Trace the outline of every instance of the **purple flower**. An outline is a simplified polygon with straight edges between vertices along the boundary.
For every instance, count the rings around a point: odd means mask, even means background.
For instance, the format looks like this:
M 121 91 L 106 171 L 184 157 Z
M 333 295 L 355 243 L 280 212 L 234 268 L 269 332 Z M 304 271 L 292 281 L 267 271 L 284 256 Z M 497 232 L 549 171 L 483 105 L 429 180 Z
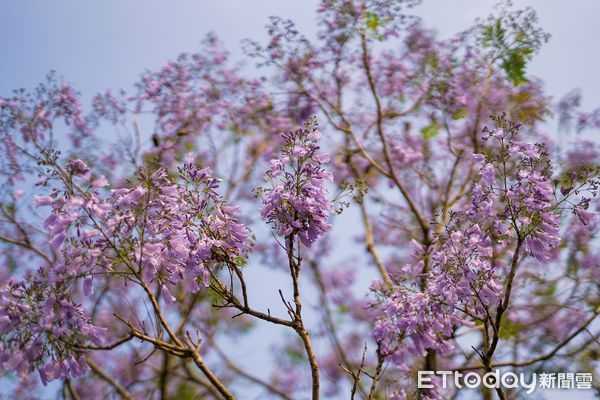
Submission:
M 83 279 L 83 289 L 84 295 L 89 296 L 90 296 L 94 293 L 92 284 L 93 283 L 93 279 L 92 275 L 90 275 Z
M 584 210 L 580 208 L 574 208 L 574 211 L 573 211 L 584 225 L 589 225 L 595 223 L 597 218 L 595 214 Z
M 119 206 L 134 206 L 139 204 L 143 196 L 147 193 L 147 189 L 139 185 L 134 189 L 121 189 L 113 190 L 113 192 L 119 200 L 115 203 Z
M 333 210 L 333 204 L 327 198 L 326 182 L 332 179 L 331 174 L 322 168 L 328 157 L 318 152 L 319 148 L 316 142 L 320 137 L 315 120 L 311 120 L 305 127 L 284 135 L 284 144 L 277 158 L 270 160 L 270 168 L 265 175 L 266 179 L 274 185 L 262 192 L 262 200 L 263 206 L 260 211 L 262 217 L 276 228 L 279 235 L 289 238 L 296 233 L 303 244 L 309 247 L 320 237 L 329 231 L 330 227 L 327 221 L 329 216 Z
M 477 153 L 473 153 L 472 156 L 473 160 L 476 162 L 480 162 L 485 160 L 485 155 Z
M 105 187 L 109 185 L 109 183 L 107 179 L 103 174 L 102 176 L 95 178 L 92 183 L 92 187 L 97 189 L 100 188 Z
M 176 301 L 176 299 L 171 293 L 167 286 L 163 284 L 162 286 L 161 284 L 161 291 L 163 298 L 167 304 L 174 304 Z
M 66 237 L 67 236 L 63 233 L 59 233 L 58 235 L 54 236 L 54 237 L 49 243 L 51 247 L 54 251 L 57 251 L 63 243 Z
M 51 205 L 57 200 L 53 198 L 46 196 L 35 196 L 34 199 L 34 205 L 37 207 Z
M 90 168 L 82 160 L 78 159 L 74 160 L 69 163 L 69 169 L 72 174 L 76 176 L 85 176 L 90 170 Z
M 38 370 L 43 384 L 47 384 L 50 380 L 79 376 L 88 370 L 81 352 L 84 352 L 76 346 L 85 344 L 89 339 L 98 346 L 103 343 L 107 335 L 107 330 L 91 324 L 90 319 L 79 305 L 71 302 L 69 290 L 62 282 L 54 284 L 54 271 L 49 268 L 40 268 L 36 274 L 30 275 L 23 281 L 11 282 L 0 287 L 0 303 L 2 307 L 0 318 L 0 371 L 16 371 L 20 377 L 24 378 L 32 372 L 34 368 Z
M 486 163 L 482 168 L 482 176 L 486 184 L 491 185 L 493 185 L 495 181 L 495 169 L 493 165 L 489 163 Z

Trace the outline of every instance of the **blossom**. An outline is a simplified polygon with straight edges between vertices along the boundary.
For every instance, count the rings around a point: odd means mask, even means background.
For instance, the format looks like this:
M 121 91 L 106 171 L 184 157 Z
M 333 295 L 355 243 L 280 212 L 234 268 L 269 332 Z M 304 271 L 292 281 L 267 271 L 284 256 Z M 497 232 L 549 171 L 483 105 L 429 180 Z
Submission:
M 589 225 L 595 223 L 597 219 L 596 215 L 594 213 L 581 209 L 583 208 L 576 207 L 573 211 L 584 225 Z
M 85 360 L 85 351 L 76 348 L 89 340 L 100 346 L 104 342 L 107 333 L 106 329 L 92 325 L 90 319 L 79 305 L 74 303 L 64 285 L 59 280 L 61 276 L 46 267 L 20 281 L 11 281 L 0 287 L 0 371 L 16 371 L 22 379 L 37 368 L 43 384 L 55 379 L 77 378 L 88 370 Z
M 189 283 L 201 278 L 207 284 L 207 267 L 218 261 L 227 261 L 243 255 L 248 245 L 248 229 L 239 222 L 239 209 L 225 204 L 216 191 L 219 180 L 210 177 L 210 170 L 200 170 L 191 162 L 181 168 L 179 177 L 183 183 L 169 177 L 163 169 L 159 169 L 150 174 L 139 171 L 141 182 L 133 187 L 115 189 L 103 199 L 96 191 L 74 196 L 67 202 L 63 198 L 45 199 L 37 203 L 52 205 L 52 211 L 45 221 L 46 229 L 52 237 L 51 242 L 57 249 L 61 247 L 64 260 L 73 275 L 85 273 L 84 292 L 92 293 L 94 265 L 114 265 L 134 263 L 142 268 L 142 274 L 149 282 L 161 277 L 163 292 L 167 284 L 175 284 L 186 277 L 188 288 L 192 288 Z
M 122 189 L 117 189 L 113 190 L 113 194 L 115 199 L 117 200 L 116 204 L 119 206 L 130 206 L 139 204 L 143 196 L 147 193 L 147 189 L 139 185 L 135 188 L 131 189 L 126 188 Z
M 393 359 L 403 367 L 406 360 L 402 354 L 407 353 L 418 356 L 424 356 L 429 349 L 434 350 L 443 355 L 451 352 L 454 348 L 450 338 L 455 327 L 470 325 L 458 309 L 467 309 L 476 315 L 485 316 L 485 307 L 496 304 L 502 291 L 502 285 L 495 265 L 491 262 L 492 244 L 489 235 L 475 223 L 468 225 L 468 221 L 463 216 L 463 227 L 457 220 L 454 227 L 436 241 L 437 246 L 429 256 L 432 264 L 428 273 L 422 277 L 426 283 L 423 293 L 400 285 L 389 288 L 374 288 L 381 298 L 374 303 L 381 313 L 376 320 L 373 332 L 374 339 L 387 351 L 401 351 Z M 422 246 L 412 245 L 415 253 L 414 262 L 422 265 L 421 259 L 424 255 Z
M 69 168 L 71 173 L 76 176 L 85 176 L 90 170 L 86 163 L 79 159 L 78 159 L 71 161 L 69 164 Z
M 144 284 L 156 286 L 165 302 L 172 305 L 177 300 L 169 288 L 181 282 L 185 291 L 194 292 L 200 290 L 199 282 L 208 287 L 211 277 L 211 268 L 220 263 L 235 263 L 248 249 L 248 230 L 239 220 L 239 208 L 227 205 L 217 192 L 219 180 L 211 177 L 211 170 L 197 168 L 194 156 L 189 156 L 180 171 L 179 177 L 169 177 L 164 169 L 138 171 L 139 182 L 131 187 L 119 188 L 103 195 L 95 190 L 94 180 L 90 180 L 88 191 L 79 190 L 70 192 L 56 191 L 50 196 L 35 197 L 36 206 L 51 208 L 43 224 L 50 238 L 49 244 L 59 257 L 22 281 L 10 281 L 0 288 L 0 370 L 16 370 L 22 378 L 36 368 L 44 384 L 52 380 L 76 377 L 86 372 L 85 352 L 78 347 L 89 341 L 99 347 L 108 335 L 106 329 L 93 325 L 81 306 L 73 300 L 75 282 L 81 279 L 83 296 L 94 296 L 94 277 L 99 274 L 127 272 L 141 275 Z M 69 164 L 68 172 L 74 176 L 87 175 L 91 171 L 77 160 Z
M 559 207 L 552 178 L 549 157 L 543 145 L 515 141 L 519 127 L 508 130 L 497 129 L 487 133 L 486 139 L 501 148 L 493 155 L 473 154 L 473 161 L 480 164 L 478 177 L 470 195 L 470 203 L 454 211 L 430 244 L 426 253 L 423 244 L 412 243 L 413 254 L 411 263 L 403 269 L 424 271 L 425 262 L 429 263 L 428 270 L 419 276 L 422 281 L 421 292 L 397 283 L 391 286 L 374 286 L 373 290 L 378 298 L 373 302 L 379 313 L 376 318 L 373 333 L 375 339 L 383 349 L 396 352 L 393 360 L 402 367 L 406 367 L 406 355 L 424 356 L 429 349 L 443 355 L 452 351 L 451 335 L 454 329 L 471 323 L 466 316 L 484 321 L 489 312 L 500 304 L 504 290 L 502 262 L 494 259 L 494 252 L 516 260 L 527 252 L 540 262 L 547 262 L 554 258 L 558 247 L 561 243 Z M 573 211 L 584 224 L 591 222 L 593 215 L 584 210 L 590 199 L 583 198 Z
M 92 182 L 92 187 L 98 189 L 109 185 L 107 178 L 103 175 L 99 177 L 94 179 Z
M 305 246 L 309 247 L 319 238 L 330 230 L 327 220 L 333 209 L 333 204 L 327 197 L 326 182 L 332 180 L 332 175 L 322 167 L 329 160 L 328 155 L 320 153 L 317 141 L 321 135 L 316 125 L 316 119 L 307 123 L 304 129 L 295 130 L 283 135 L 284 143 L 277 157 L 270 161 L 270 168 L 265 175 L 266 180 L 272 183 L 272 187 L 261 191 L 263 206 L 260 211 L 262 217 L 276 228 L 279 235 L 289 238 L 293 235 L 297 235 Z
M 495 182 L 495 170 L 493 165 L 488 163 L 482 168 L 482 173 L 481 175 L 484 181 L 487 185 L 493 185 Z

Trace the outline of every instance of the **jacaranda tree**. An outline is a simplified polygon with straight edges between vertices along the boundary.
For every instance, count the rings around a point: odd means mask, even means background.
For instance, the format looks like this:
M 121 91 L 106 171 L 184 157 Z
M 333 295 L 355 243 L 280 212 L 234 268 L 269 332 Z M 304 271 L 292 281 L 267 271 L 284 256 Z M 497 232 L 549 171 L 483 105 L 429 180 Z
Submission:
M 449 40 L 437 39 L 411 11 L 416 0 L 322 0 L 317 11 L 318 33 L 313 41 L 297 30 L 292 21 L 271 18 L 268 43 L 245 42 L 246 68 L 232 62 L 216 37 L 209 34 L 198 53 L 183 54 L 159 70 L 144 72 L 132 90 L 100 93 L 87 108 L 71 85 L 54 73 L 32 91 L 20 90 L 0 99 L 1 184 L 0 207 L 0 369 L 4 388 L 15 398 L 122 399 L 196 399 L 266 398 L 447 399 L 464 394 L 454 383 L 443 389 L 436 374 L 433 388 L 417 388 L 417 371 L 587 371 L 597 381 L 600 299 L 600 254 L 596 243 L 600 151 L 585 132 L 600 128 L 600 111 L 581 111 L 576 91 L 557 101 L 545 94 L 542 81 L 526 73 L 527 64 L 547 39 L 532 9 L 516 11 L 507 5 Z M 469 392 L 484 399 L 527 398 L 523 390 L 498 386 Z M 236 349 L 251 348 L 259 341 L 272 349 L 255 364 L 236 360 Z M 278 300 L 266 307 L 256 304 L 257 289 Z M 254 327 L 271 334 L 253 335 Z

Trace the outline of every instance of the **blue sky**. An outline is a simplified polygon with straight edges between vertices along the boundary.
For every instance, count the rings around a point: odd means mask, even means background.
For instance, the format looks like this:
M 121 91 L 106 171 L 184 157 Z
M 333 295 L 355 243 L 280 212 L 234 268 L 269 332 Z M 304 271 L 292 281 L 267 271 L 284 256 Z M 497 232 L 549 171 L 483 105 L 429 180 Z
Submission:
M 45 74 L 52 69 L 71 82 L 89 99 L 94 93 L 110 88 L 129 88 L 143 70 L 159 68 L 167 59 L 175 58 L 180 52 L 197 50 L 200 41 L 207 32 L 214 31 L 235 55 L 241 56 L 239 43 L 243 38 L 265 39 L 264 27 L 270 14 L 293 19 L 304 33 L 310 36 L 314 33 L 316 0 L 257 0 L 181 1 L 137 0 L 70 1 L 64 0 L 23 0 L 0 2 L 0 96 L 6 96 L 15 87 L 30 88 L 44 79 Z M 531 5 L 538 11 L 541 24 L 553 37 L 530 65 L 529 71 L 544 80 L 549 94 L 560 97 L 573 88 L 582 88 L 584 109 L 600 107 L 600 81 L 598 74 L 600 54 L 597 50 L 600 28 L 597 19 L 600 14 L 600 0 L 582 0 L 570 2 L 558 0 L 523 0 L 514 2 L 517 7 Z M 427 0 L 414 11 L 424 17 L 426 25 L 445 37 L 469 26 L 475 18 L 487 16 L 496 1 L 488 0 Z M 249 363 L 256 360 L 257 352 L 244 349 Z M 545 398 L 551 399 L 565 397 L 560 393 Z

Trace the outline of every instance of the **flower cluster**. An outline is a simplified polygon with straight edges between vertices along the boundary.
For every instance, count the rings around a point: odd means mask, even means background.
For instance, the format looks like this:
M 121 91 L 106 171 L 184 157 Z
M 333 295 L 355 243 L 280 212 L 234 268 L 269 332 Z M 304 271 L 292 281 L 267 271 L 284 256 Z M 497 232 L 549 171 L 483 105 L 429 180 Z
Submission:
M 410 356 L 425 356 L 428 349 L 435 349 L 441 354 L 449 354 L 454 348 L 448 339 L 451 335 L 453 327 L 461 324 L 461 320 L 455 313 L 452 307 L 446 305 L 431 294 L 402 289 L 393 291 L 391 295 L 383 299 L 379 305 L 380 315 L 373 328 L 373 337 L 381 348 L 384 354 L 390 354 L 393 361 L 400 367 L 407 367 Z M 406 345 L 405 339 L 410 339 L 411 345 Z
M 555 188 L 552 178 L 551 163 L 543 145 L 526 143 L 516 140 L 520 125 L 509 123 L 508 127 L 491 130 L 484 130 L 484 141 L 494 138 L 500 148 L 493 158 L 487 159 L 482 155 L 475 155 L 476 159 L 484 161 L 480 171 L 482 179 L 473 191 L 473 203 L 470 212 L 472 218 L 483 218 L 492 219 L 499 235 L 510 234 L 509 227 L 514 229 L 514 236 L 524 240 L 530 253 L 540 261 L 544 262 L 553 257 L 554 250 L 560 244 L 559 225 L 559 217 L 556 211 Z M 504 209 L 496 211 L 494 205 Z M 500 182 L 496 186 L 496 174 Z
M 238 68 L 231 65 L 229 61 L 230 56 L 214 34 L 209 34 L 202 42 L 200 51 L 192 53 L 183 53 L 156 71 L 144 73 L 136 86 L 138 91 L 135 96 L 128 98 L 126 104 L 137 112 L 150 111 L 155 117 L 154 135 L 152 136 L 153 146 L 144 156 L 156 156 L 164 168 L 174 169 L 192 147 L 203 152 L 203 164 L 216 170 L 223 156 L 216 157 L 209 151 L 205 151 L 204 143 L 218 142 L 226 137 L 251 136 L 257 131 L 257 126 L 262 133 L 266 129 L 273 133 L 289 125 L 289 119 L 275 111 L 271 95 L 263 89 L 261 80 L 243 77 Z M 108 118 L 116 119 L 120 118 L 119 112 L 123 107 L 110 98 L 105 98 L 103 102 L 111 106 L 104 115 Z M 249 145 L 251 148 L 263 141 L 255 137 Z
M 0 365 L 3 370 L 15 370 L 23 377 L 37 367 L 44 383 L 52 379 L 74 377 L 87 371 L 81 347 L 88 339 L 99 345 L 105 331 L 92 325 L 82 308 L 72 300 L 77 281 L 82 281 L 82 293 L 88 297 L 94 294 L 93 279 L 126 276 L 136 283 L 159 289 L 165 301 L 171 303 L 176 300 L 169 289 L 180 282 L 186 292 L 197 292 L 202 284 L 209 286 L 213 267 L 220 263 L 238 262 L 237 257 L 243 256 L 248 246 L 248 230 L 239 220 L 239 209 L 226 205 L 217 191 L 219 180 L 211 177 L 211 170 L 197 168 L 194 156 L 190 155 L 179 172 L 179 179 L 170 178 L 162 168 L 151 172 L 139 170 L 137 185 L 113 190 L 105 197 L 100 190 L 109 184 L 105 178 L 93 176 L 87 164 L 79 159 L 69 162 L 66 169 L 54 165 L 64 179 L 65 188 L 56 190 L 49 196 L 35 198 L 36 206 L 50 206 L 51 210 L 44 222 L 56 260 L 40 269 L 37 274 L 22 282 L 10 282 L 0 290 Z
M 483 307 L 497 303 L 502 288 L 502 284 L 496 270 L 496 265 L 492 263 L 492 243 L 489 234 L 481 229 L 479 225 L 475 223 L 467 228 L 457 227 L 451 229 L 440 248 L 432 253 L 433 271 L 427 278 L 427 290 L 433 297 L 451 305 L 462 303 L 475 315 L 480 316 L 484 315 Z
M 323 164 L 329 161 L 329 156 L 318 152 L 320 148 L 317 144 L 321 134 L 314 119 L 308 122 L 304 128 L 289 132 L 283 136 L 284 144 L 277 157 L 270 161 L 270 169 L 265 173 L 266 180 L 272 183 L 272 187 L 267 189 L 259 190 L 263 204 L 261 215 L 268 223 L 272 223 L 277 229 L 279 235 L 289 238 L 293 235 L 297 235 L 305 246 L 309 247 L 320 237 L 330 230 L 327 220 L 333 209 L 333 204 L 327 197 L 326 182 L 332 180 L 332 175 L 323 168 Z
M 491 155 L 473 154 L 473 160 L 479 167 L 478 177 L 470 195 L 470 201 L 458 210 L 450 212 L 450 221 L 443 221 L 442 230 L 426 248 L 413 240 L 413 262 L 402 269 L 420 280 L 420 289 L 401 285 L 373 287 L 378 298 L 375 304 L 381 311 L 375 323 L 374 337 L 383 349 L 394 353 L 393 358 L 399 365 L 406 366 L 407 355 L 424 356 L 429 348 L 443 355 L 451 352 L 453 348 L 450 338 L 454 329 L 472 324 L 467 318 L 482 321 L 500 304 L 504 288 L 502 276 L 509 263 L 497 254 L 516 260 L 527 251 L 540 262 L 552 260 L 560 242 L 560 200 L 553 180 L 550 162 L 543 145 L 516 141 L 520 126 L 498 117 L 499 128 L 492 130 L 484 129 L 484 140 L 490 141 Z M 586 211 L 590 199 L 584 196 L 573 208 L 573 212 L 584 224 L 593 222 L 592 214 Z M 560 190 L 565 197 L 575 191 L 571 182 Z M 594 191 L 594 180 L 587 179 L 588 183 Z M 408 338 L 412 344 L 399 346 Z
M 0 371 L 15 371 L 19 377 L 25 378 L 36 368 L 44 385 L 49 381 L 56 379 L 65 379 L 78 377 L 88 370 L 85 360 L 85 351 L 76 347 L 90 340 L 96 345 L 101 345 L 107 334 L 106 329 L 94 326 L 79 304 L 74 303 L 69 294 L 69 283 L 63 279 L 62 275 L 49 268 L 41 268 L 34 274 L 21 281 L 10 281 L 0 288 Z
M 386 288 L 375 288 L 381 297 L 377 305 L 381 310 L 381 314 L 375 323 L 373 335 L 384 351 L 392 353 L 394 361 L 403 367 L 408 360 L 408 355 L 417 356 L 425 356 L 427 349 L 433 349 L 442 355 L 451 353 L 454 347 L 450 340 L 454 328 L 471 324 L 459 310 L 469 310 L 472 315 L 485 316 L 484 307 L 497 303 L 502 287 L 495 265 L 491 262 L 492 248 L 490 237 L 476 224 L 460 226 L 461 217 L 457 215 L 452 225 L 447 227 L 447 233 L 438 237 L 427 257 L 431 267 L 427 273 L 419 275 L 424 283 L 423 291 L 408 287 Z M 417 243 L 413 243 L 415 264 L 422 270 L 426 254 L 424 248 Z M 405 345 L 398 347 L 400 343 L 410 338 L 411 346 Z
M 88 137 L 90 132 L 87 119 L 84 115 L 78 93 L 67 83 L 59 82 L 55 73 L 50 73 L 47 77 L 47 81 L 37 87 L 35 93 L 28 93 L 23 90 L 15 91 L 13 96 L 9 98 L 0 98 L 0 133 L 12 129 L 19 129 L 24 141 L 41 140 L 47 140 L 51 133 L 53 126 L 59 123 L 66 125 L 71 132 L 69 136 L 75 145 L 83 137 Z
M 168 287 L 183 281 L 186 291 L 193 292 L 199 290 L 199 283 L 209 286 L 211 269 L 216 263 L 233 261 L 247 250 L 248 229 L 239 222 L 239 210 L 235 207 L 227 206 L 217 192 L 219 180 L 212 177 L 210 169 L 197 167 L 194 155 L 189 155 L 179 174 L 180 182 L 170 178 L 164 170 L 160 168 L 151 173 L 142 170 L 138 172 L 138 183 L 130 187 L 115 189 L 104 199 L 96 189 L 107 184 L 104 178 L 90 178 L 89 169 L 80 159 L 69 163 L 70 172 L 89 184 L 89 189 L 84 191 L 79 185 L 64 192 L 56 191 L 53 197 L 37 198 L 37 205 L 52 205 L 52 211 L 44 224 L 51 237 L 50 243 L 56 251 L 60 248 L 64 261 L 64 270 L 72 275 L 84 275 L 87 283 L 84 287 L 87 293 L 91 293 L 91 281 L 96 273 L 109 271 L 130 273 L 147 283 L 159 285 L 166 301 L 174 301 Z

